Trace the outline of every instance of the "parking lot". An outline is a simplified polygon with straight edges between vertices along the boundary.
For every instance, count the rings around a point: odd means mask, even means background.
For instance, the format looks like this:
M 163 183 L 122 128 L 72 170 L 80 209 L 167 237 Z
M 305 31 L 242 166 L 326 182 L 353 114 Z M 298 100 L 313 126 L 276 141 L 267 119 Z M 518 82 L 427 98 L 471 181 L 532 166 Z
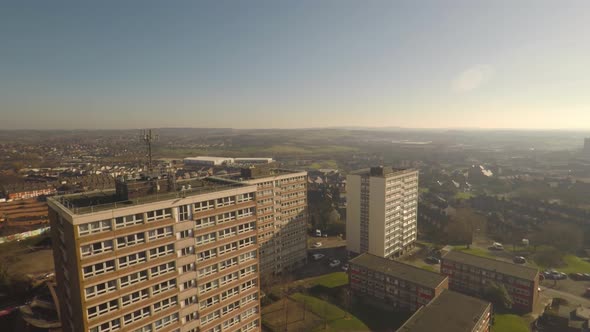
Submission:
M 308 264 L 295 272 L 298 278 L 308 278 L 342 270 L 342 266 L 348 262 L 348 254 L 345 245 L 341 246 L 324 247 L 316 248 L 308 250 Z M 331 259 L 336 259 L 341 262 L 339 266 L 330 268 L 329 263 Z M 323 254 L 324 256 L 322 259 L 316 260 L 313 257 L 314 254 Z

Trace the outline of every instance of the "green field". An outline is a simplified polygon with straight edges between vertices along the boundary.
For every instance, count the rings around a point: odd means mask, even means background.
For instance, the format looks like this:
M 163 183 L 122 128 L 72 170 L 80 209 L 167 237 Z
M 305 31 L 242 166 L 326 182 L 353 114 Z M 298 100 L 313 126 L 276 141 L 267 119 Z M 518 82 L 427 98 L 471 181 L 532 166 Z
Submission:
M 474 195 L 472 193 L 464 192 L 459 192 L 455 194 L 454 198 L 460 200 L 464 200 L 472 198 Z
M 313 330 L 324 330 L 324 326 L 326 326 L 327 330 L 338 331 L 343 331 L 347 330 L 354 331 L 366 331 L 370 330 L 362 321 L 334 305 L 315 297 L 306 295 L 300 293 L 296 293 L 291 296 L 291 298 L 300 303 L 304 304 L 305 308 L 321 318 L 321 320 L 325 322 Z
M 492 327 L 492 331 L 505 332 L 528 332 L 529 330 L 528 326 L 525 320 L 521 317 L 516 315 L 510 314 L 495 314 L 495 321 Z

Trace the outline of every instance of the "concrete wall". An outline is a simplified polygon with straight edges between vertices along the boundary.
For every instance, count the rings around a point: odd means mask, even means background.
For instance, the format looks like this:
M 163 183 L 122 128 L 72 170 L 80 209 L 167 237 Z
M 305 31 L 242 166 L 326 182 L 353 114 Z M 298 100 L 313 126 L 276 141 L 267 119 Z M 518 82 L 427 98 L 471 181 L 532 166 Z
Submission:
M 386 178 L 380 177 L 371 177 L 370 180 L 369 222 L 369 253 L 382 257 L 385 257 L 385 184 Z
M 360 210 L 361 182 L 361 176 L 357 175 L 347 175 L 347 195 L 346 228 L 347 250 L 357 253 L 360 253 L 360 216 L 361 208 Z

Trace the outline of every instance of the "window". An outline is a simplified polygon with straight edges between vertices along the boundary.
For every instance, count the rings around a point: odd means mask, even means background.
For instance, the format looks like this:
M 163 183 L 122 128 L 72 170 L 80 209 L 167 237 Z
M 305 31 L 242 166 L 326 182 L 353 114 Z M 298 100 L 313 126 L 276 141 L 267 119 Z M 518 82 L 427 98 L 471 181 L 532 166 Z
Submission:
M 117 241 L 117 247 L 118 249 L 132 246 L 146 242 L 145 241 L 145 234 L 143 233 L 136 233 L 138 234 L 134 234 L 121 237 L 117 238 L 116 243 Z
M 258 313 L 258 307 L 256 306 L 257 307 L 253 307 L 245 311 L 241 314 L 241 319 L 244 320 Z
M 147 270 L 143 270 L 120 278 L 120 287 L 123 288 L 137 283 L 142 281 L 147 280 Z
M 221 301 L 225 301 L 225 300 L 238 294 L 239 292 L 240 286 L 237 286 L 233 288 L 228 290 L 221 293 Z
M 213 231 L 213 233 L 211 233 L 199 236 L 196 237 L 196 243 L 197 245 L 201 245 L 213 242 L 216 240 L 216 235 Z
M 201 277 L 207 276 L 212 274 L 217 273 L 217 265 L 212 265 L 199 269 L 198 272 L 198 276 Z
M 216 311 L 211 313 L 205 316 L 201 317 L 201 325 L 205 325 L 215 320 L 220 317 L 220 311 L 218 310 Z
M 128 314 L 123 316 L 123 320 L 125 324 L 126 325 L 130 324 L 143 318 L 150 316 L 150 307 L 145 307 L 141 309 L 140 309 Z
M 228 197 L 218 198 L 217 201 L 217 207 L 222 207 L 231 205 L 235 203 L 235 198 L 232 196 Z
M 163 274 L 171 272 L 175 270 L 175 261 L 157 266 L 150 269 L 150 273 L 152 278 Z
M 213 258 L 217 256 L 217 250 L 215 249 L 210 249 L 205 251 L 199 252 L 197 260 L 199 262 L 207 260 Z
M 89 299 L 102 294 L 112 291 L 116 290 L 116 280 L 112 280 L 107 282 L 88 287 L 85 290 L 86 299 Z
M 199 307 L 200 309 L 204 309 L 208 307 L 212 306 L 218 303 L 219 303 L 219 296 L 217 295 L 218 296 L 214 296 L 200 302 Z
M 255 226 L 256 225 L 252 222 L 250 223 L 242 224 L 238 226 L 238 234 L 242 234 L 242 233 L 254 230 Z
M 223 328 L 226 329 L 235 325 L 239 323 L 240 321 L 240 315 L 233 317 L 223 323 Z
M 242 278 L 256 272 L 256 265 L 251 265 L 253 266 L 249 266 L 240 270 L 240 278 Z
M 139 329 L 137 329 L 133 332 L 152 332 L 152 325 L 150 324 L 147 325 Z
M 114 271 L 115 267 L 115 261 L 113 260 L 103 262 L 99 263 L 90 265 L 85 267 L 83 267 L 83 274 L 84 278 L 89 278 L 94 276 L 103 274 L 110 271 Z
M 217 280 L 215 280 L 199 285 L 199 293 L 202 294 L 218 288 L 219 285 Z
M 205 218 L 197 219 L 195 222 L 196 229 L 197 228 L 202 228 L 211 226 L 215 225 L 215 217 L 207 217 Z
M 236 219 L 236 213 L 234 212 L 228 212 L 215 216 L 217 217 L 216 222 L 218 224 L 219 224 L 232 221 Z
M 118 264 L 119 268 L 124 268 L 128 266 L 132 266 L 146 261 L 146 253 L 144 252 L 140 252 L 133 254 L 119 258 L 118 260 Z
M 256 251 L 250 251 L 252 252 L 245 253 L 240 255 L 239 257 L 240 263 L 248 261 L 256 258 Z
M 184 273 L 197 270 L 196 269 L 196 267 L 195 263 L 189 263 L 191 264 L 187 264 L 183 266 L 182 267 L 182 272 Z
M 219 271 L 225 270 L 226 269 L 230 267 L 238 264 L 238 258 L 236 257 L 234 257 L 230 259 L 224 261 L 219 264 Z
M 193 246 L 189 246 L 189 247 L 182 248 L 180 251 L 180 255 L 183 256 L 191 255 L 194 254 L 195 250 Z
M 81 246 L 81 257 L 85 257 L 98 254 L 105 252 L 112 251 L 113 249 L 113 241 L 111 240 L 105 240 L 107 241 L 103 241 L 91 244 Z
M 173 230 L 172 226 L 168 226 L 170 227 L 165 227 L 153 230 L 148 231 L 148 239 L 151 241 L 169 236 L 171 236 L 173 232 Z
M 128 305 L 139 301 L 148 298 L 149 294 L 148 293 L 148 289 L 144 289 L 139 291 L 138 291 L 125 295 L 121 298 L 122 302 L 122 306 L 124 307 Z
M 236 242 L 233 242 L 220 247 L 219 248 L 219 254 L 220 256 L 230 252 L 238 250 L 238 246 Z
M 222 239 L 237 235 L 236 234 L 236 228 L 234 227 L 230 227 L 232 228 L 227 228 L 220 231 L 219 232 L 219 239 Z
M 257 300 L 257 293 L 253 293 L 241 299 L 241 304 L 242 306 L 253 301 Z
M 150 249 L 149 254 L 149 258 L 152 259 L 159 257 L 165 256 L 173 253 L 174 251 L 174 247 L 173 243 L 168 245 L 163 246 L 156 248 Z
M 242 209 L 238 210 L 237 215 L 238 220 L 240 218 L 248 217 L 253 215 L 254 209 L 252 208 L 248 208 L 246 209 Z
M 239 245 L 238 246 L 240 249 L 250 245 L 255 244 L 255 237 L 248 237 L 250 238 L 243 239 L 239 241 Z
M 224 285 L 238 279 L 238 273 L 236 272 L 220 277 L 220 284 L 223 285 Z
M 132 215 L 121 217 L 119 217 L 115 219 L 115 226 L 117 229 L 131 226 L 143 223 L 143 214 L 134 214 L 136 215 Z
M 185 230 L 178 233 L 180 239 L 188 238 L 189 237 L 193 237 L 193 230 L 191 229 L 187 230 Z
M 197 299 L 196 296 L 191 296 L 193 297 L 190 297 L 184 300 L 185 307 L 186 306 L 187 306 L 197 303 Z
M 121 326 L 120 321 L 118 318 L 111 321 L 89 329 L 89 332 L 109 332 L 119 330 Z
M 173 315 L 168 316 L 156 321 L 154 325 L 155 326 L 155 330 L 157 331 L 177 321 L 178 321 L 178 313 L 171 314 Z
M 190 218 L 190 214 L 191 206 L 189 205 L 184 205 L 179 207 L 179 221 L 183 221 L 191 219 Z
M 236 199 L 237 203 L 241 203 L 253 200 L 253 196 L 254 197 L 253 193 L 244 193 L 246 194 L 241 194 L 236 196 Z
M 200 202 L 195 204 L 195 206 L 194 211 L 197 212 L 208 210 L 214 208 L 215 204 L 214 200 L 208 200 L 210 201 Z
M 172 279 L 170 280 L 169 280 L 153 286 L 152 289 L 152 295 L 156 295 L 174 288 L 176 287 L 176 279 Z
M 98 221 L 79 225 L 78 230 L 79 236 L 84 236 L 90 234 L 98 233 L 108 231 L 112 230 L 111 229 L 111 220 L 104 220 L 102 221 Z
M 157 210 L 148 212 L 147 215 L 147 222 L 148 222 L 165 219 L 170 218 L 172 214 L 170 209 L 160 209 L 162 210 Z
M 154 308 L 153 312 L 155 313 L 160 311 L 165 310 L 177 304 L 178 300 L 176 296 L 173 297 L 169 298 L 168 298 L 154 304 Z
M 88 319 L 92 319 L 93 318 L 107 313 L 118 309 L 118 302 L 117 300 L 113 300 L 97 305 L 98 306 L 89 307 L 87 310 L 87 315 Z
M 241 287 L 241 291 L 244 291 L 248 289 L 252 288 L 256 286 L 256 280 L 254 279 L 249 281 L 248 281 L 242 284 Z
M 225 315 L 233 311 L 234 310 L 238 309 L 240 305 L 240 301 L 236 301 L 236 302 L 231 303 L 228 305 L 222 308 L 222 315 Z

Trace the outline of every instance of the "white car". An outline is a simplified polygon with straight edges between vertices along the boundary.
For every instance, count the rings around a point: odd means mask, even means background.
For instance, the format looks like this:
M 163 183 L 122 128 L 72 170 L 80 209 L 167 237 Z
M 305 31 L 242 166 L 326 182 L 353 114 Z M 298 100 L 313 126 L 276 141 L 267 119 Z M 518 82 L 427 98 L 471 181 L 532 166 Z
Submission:
M 342 270 L 346 272 L 347 270 L 348 272 L 349 267 L 349 266 L 350 265 L 346 264 L 342 266 Z
M 341 262 L 338 260 L 334 260 L 330 262 L 329 266 L 333 268 L 339 266 Z
M 315 261 L 320 260 L 326 256 L 322 254 L 313 254 L 312 256 Z
M 318 248 L 322 246 L 322 243 L 321 242 L 317 242 L 313 244 L 312 247 L 314 248 Z
M 492 246 L 494 249 L 499 250 L 503 250 L 504 248 L 502 244 L 497 242 L 494 242 Z

